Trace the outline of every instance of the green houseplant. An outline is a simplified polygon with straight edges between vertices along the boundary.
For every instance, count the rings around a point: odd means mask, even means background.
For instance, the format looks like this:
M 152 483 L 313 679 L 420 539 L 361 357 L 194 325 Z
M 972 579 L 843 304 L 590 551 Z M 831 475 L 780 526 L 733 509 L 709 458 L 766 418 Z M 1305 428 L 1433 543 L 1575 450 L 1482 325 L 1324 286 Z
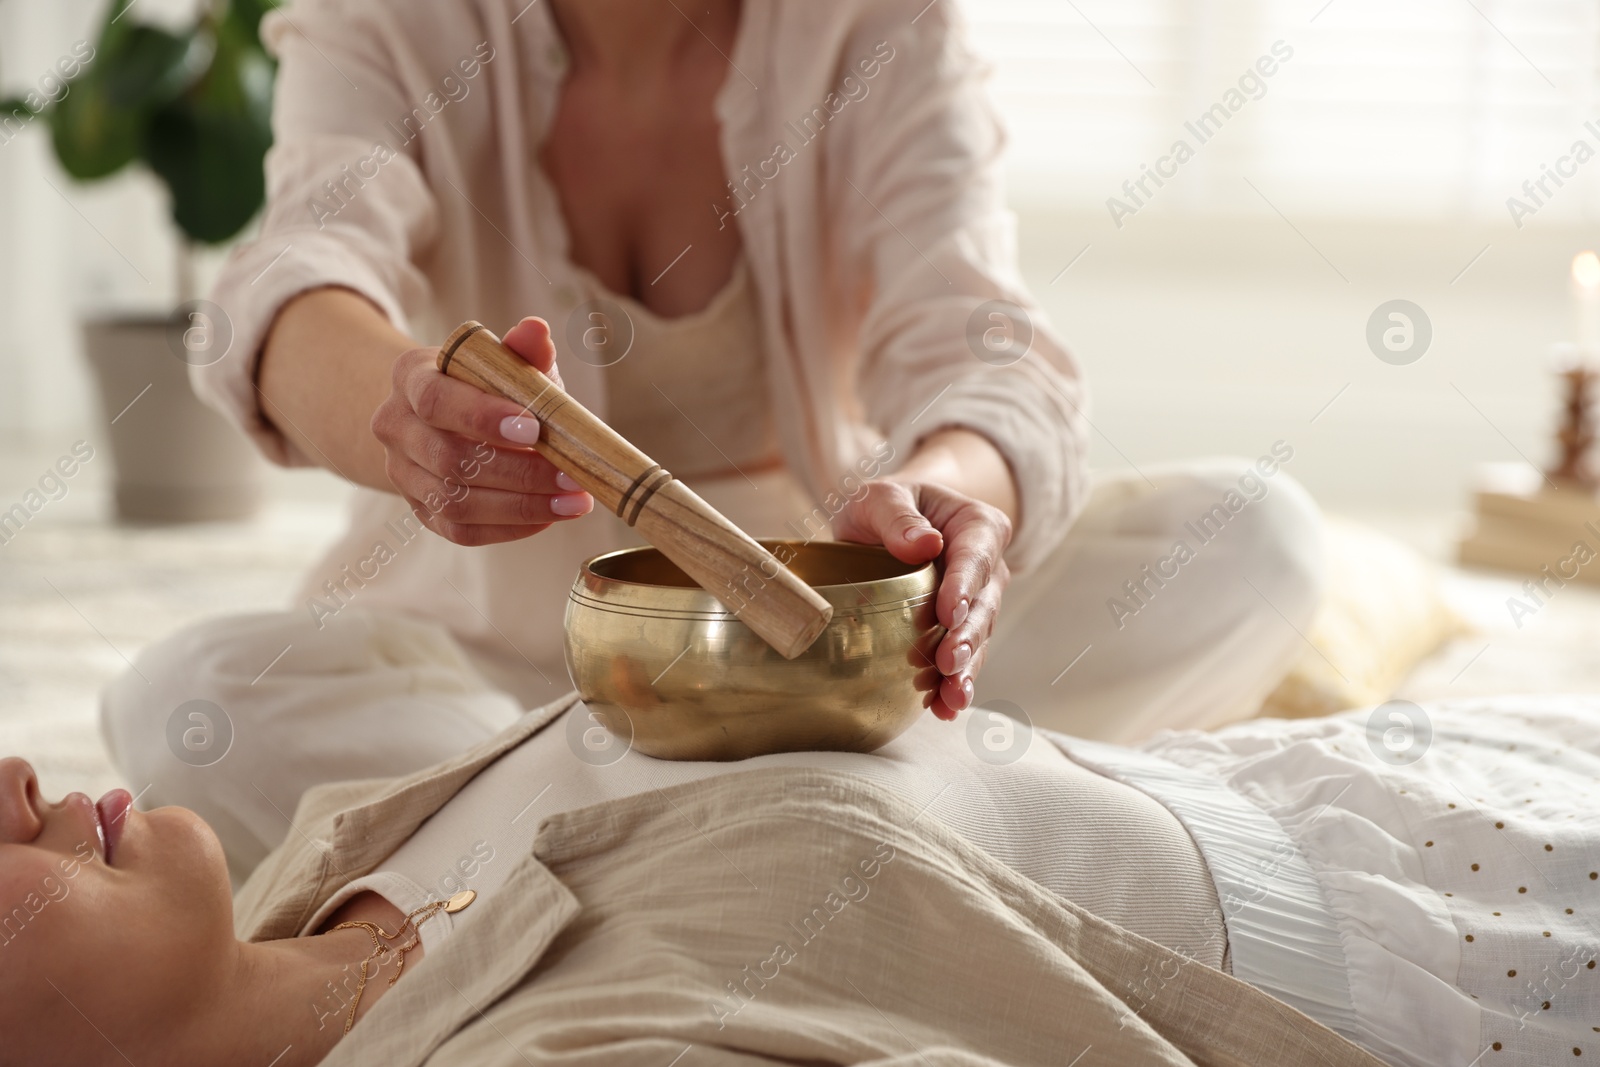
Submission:
M 238 235 L 257 214 L 265 199 L 263 159 L 271 143 L 270 115 L 275 66 L 258 36 L 262 18 L 279 0 L 203 0 L 192 24 L 180 32 L 140 22 L 129 12 L 136 0 L 112 0 L 93 45 L 76 48 L 69 67 L 25 96 L 0 99 L 0 125 L 8 134 L 36 122 L 46 127 L 57 159 L 65 173 L 80 181 L 98 181 L 142 164 L 166 186 L 178 242 L 175 288 L 180 305 L 172 315 L 94 315 L 84 321 L 85 348 L 99 387 L 116 469 L 115 499 L 119 515 L 133 520 L 172 521 L 242 517 L 256 508 L 260 494 L 260 464 L 248 444 L 222 417 L 199 403 L 188 386 L 187 365 L 225 356 L 209 348 L 197 357 L 193 343 L 232 334 L 221 310 L 195 303 L 195 247 L 220 244 Z
M 37 93 L 0 102 L 0 115 L 46 121 L 60 166 L 72 177 L 86 182 L 106 178 L 137 162 L 149 167 L 170 189 L 173 220 L 185 238 L 199 243 L 218 244 L 237 235 L 258 211 L 264 200 L 263 158 L 271 143 L 270 118 L 274 65 L 258 38 L 261 19 L 277 0 L 218 0 L 205 4 L 191 27 L 179 34 L 129 18 L 132 0 L 115 0 L 108 9 L 92 52 L 52 99 Z

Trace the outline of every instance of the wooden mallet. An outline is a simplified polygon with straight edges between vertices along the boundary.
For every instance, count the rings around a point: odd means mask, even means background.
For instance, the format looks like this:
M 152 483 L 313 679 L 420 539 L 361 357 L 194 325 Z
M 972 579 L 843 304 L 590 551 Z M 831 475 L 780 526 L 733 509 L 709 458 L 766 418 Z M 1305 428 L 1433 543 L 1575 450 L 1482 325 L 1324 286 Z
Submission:
M 470 320 L 456 329 L 440 349 L 437 367 L 449 376 L 520 404 L 542 424 L 539 439 L 532 447 L 566 473 L 723 604 L 786 659 L 793 659 L 812 644 L 831 619 L 832 606 L 767 550 L 518 355 L 482 324 Z

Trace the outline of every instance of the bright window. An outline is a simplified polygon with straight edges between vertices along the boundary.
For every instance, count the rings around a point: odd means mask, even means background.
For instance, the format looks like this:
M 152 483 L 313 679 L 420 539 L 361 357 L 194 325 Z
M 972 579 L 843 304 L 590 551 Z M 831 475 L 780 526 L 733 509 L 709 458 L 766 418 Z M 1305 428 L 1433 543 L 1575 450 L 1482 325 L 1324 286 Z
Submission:
M 995 65 L 994 91 L 1012 131 L 1010 164 L 1014 190 L 1067 208 L 1106 210 L 1106 200 L 1185 139 L 1195 152 L 1150 201 L 1165 210 L 1220 213 L 1269 211 L 1247 180 L 1287 213 L 1340 217 L 1507 218 L 1507 197 L 1520 196 L 1544 222 L 1600 219 L 1600 3 L 1590 0 L 1239 0 L 1230 3 L 1168 0 L 962 0 L 977 46 Z M 1185 125 L 1216 105 L 1278 41 L 1293 53 L 1258 90 L 1249 78 L 1241 105 L 1204 144 Z M 1545 165 L 1568 172 L 1561 187 L 1547 177 L 1539 205 L 1521 191 L 1523 181 L 1541 179 Z M 1596 156 L 1581 165 L 1571 150 L 1579 140 Z

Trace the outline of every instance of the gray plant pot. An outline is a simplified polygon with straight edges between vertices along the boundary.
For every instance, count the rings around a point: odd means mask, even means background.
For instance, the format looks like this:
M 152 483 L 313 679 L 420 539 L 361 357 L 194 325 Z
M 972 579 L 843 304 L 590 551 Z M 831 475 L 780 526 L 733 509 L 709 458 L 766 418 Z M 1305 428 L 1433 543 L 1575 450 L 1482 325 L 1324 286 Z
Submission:
M 137 522 L 166 523 L 242 519 L 256 512 L 262 497 L 262 461 L 240 431 L 195 396 L 188 381 L 188 366 L 169 346 L 167 319 L 153 316 L 109 316 L 83 322 L 85 351 L 95 376 L 104 419 L 108 422 L 115 478 L 114 495 L 116 512 L 120 519 Z

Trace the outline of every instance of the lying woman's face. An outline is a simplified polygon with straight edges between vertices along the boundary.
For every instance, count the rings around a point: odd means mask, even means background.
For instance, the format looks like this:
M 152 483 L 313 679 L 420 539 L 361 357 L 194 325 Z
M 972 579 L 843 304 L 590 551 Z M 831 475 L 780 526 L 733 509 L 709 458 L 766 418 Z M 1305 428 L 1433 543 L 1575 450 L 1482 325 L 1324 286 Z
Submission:
M 76 1063 L 166 1060 L 155 1050 L 207 1000 L 208 984 L 221 980 L 234 948 L 231 895 L 220 844 L 202 819 L 185 809 L 165 808 L 147 813 L 132 812 L 127 792 L 117 789 L 97 803 L 76 792 L 53 804 L 42 799 L 33 769 L 21 759 L 0 759 L 0 1035 L 0 1064 Z

